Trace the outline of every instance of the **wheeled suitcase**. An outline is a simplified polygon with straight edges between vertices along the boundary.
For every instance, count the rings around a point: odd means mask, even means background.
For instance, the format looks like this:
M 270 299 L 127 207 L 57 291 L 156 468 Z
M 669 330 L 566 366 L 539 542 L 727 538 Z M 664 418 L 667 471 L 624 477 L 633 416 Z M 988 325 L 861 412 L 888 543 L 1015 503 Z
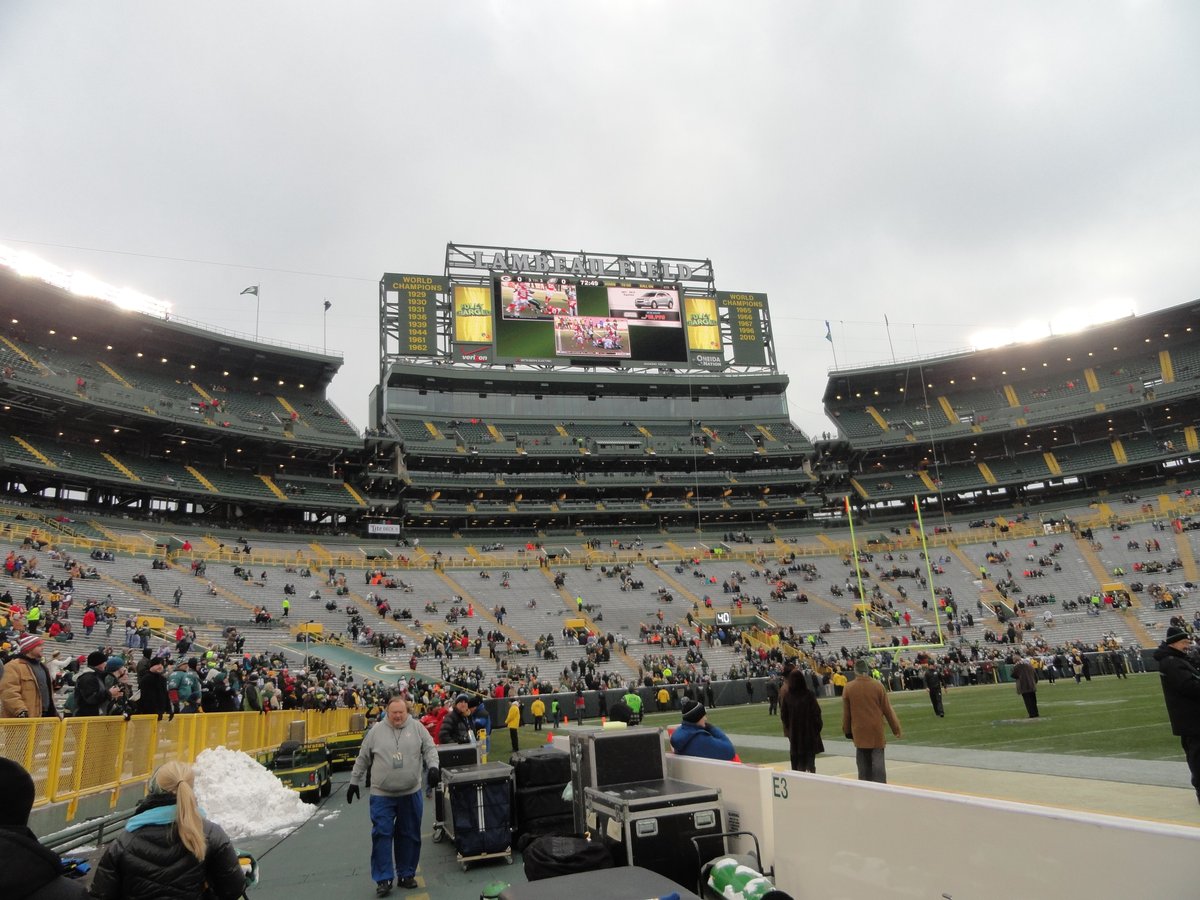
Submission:
M 626 729 L 583 729 L 570 732 L 570 757 L 573 804 L 576 832 L 581 835 L 587 830 L 584 819 L 584 802 L 586 789 L 646 781 L 662 781 L 666 776 L 665 758 L 666 748 L 665 734 L 661 728 L 638 728 Z
M 443 773 L 453 767 L 476 766 L 480 764 L 480 748 L 478 744 L 446 744 L 436 746 L 439 759 L 439 768 Z M 442 790 L 433 791 L 434 811 L 434 823 L 431 837 L 435 843 L 440 842 L 445 834 L 445 813 Z
M 690 889 L 696 886 L 700 867 L 696 844 L 713 855 L 724 853 L 722 808 L 719 789 L 671 780 L 662 780 L 586 789 L 585 823 L 589 830 L 607 845 L 618 865 L 636 865 L 657 872 Z
M 446 814 L 444 829 L 458 851 L 458 860 L 465 870 L 470 862 L 502 857 L 511 864 L 512 856 L 513 768 L 505 763 L 490 762 L 482 765 L 450 768 L 443 772 L 440 787 L 443 794 Z

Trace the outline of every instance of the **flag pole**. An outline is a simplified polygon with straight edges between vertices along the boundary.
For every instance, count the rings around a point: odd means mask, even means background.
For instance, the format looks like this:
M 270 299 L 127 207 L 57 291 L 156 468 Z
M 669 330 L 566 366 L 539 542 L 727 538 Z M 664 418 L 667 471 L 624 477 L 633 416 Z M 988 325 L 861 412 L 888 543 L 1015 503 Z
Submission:
M 839 369 L 836 353 L 836 348 L 832 335 L 830 321 L 825 319 L 826 331 L 825 339 L 830 343 L 833 356 L 834 366 L 834 370 Z
M 247 287 L 240 292 L 240 295 L 251 294 L 255 296 L 256 304 L 255 339 L 257 342 L 259 330 L 259 318 L 260 304 L 259 291 L 260 285 L 256 284 Z
M 884 315 L 885 322 L 885 326 L 893 363 L 894 365 L 896 361 L 894 348 L 890 331 L 890 323 L 886 314 Z

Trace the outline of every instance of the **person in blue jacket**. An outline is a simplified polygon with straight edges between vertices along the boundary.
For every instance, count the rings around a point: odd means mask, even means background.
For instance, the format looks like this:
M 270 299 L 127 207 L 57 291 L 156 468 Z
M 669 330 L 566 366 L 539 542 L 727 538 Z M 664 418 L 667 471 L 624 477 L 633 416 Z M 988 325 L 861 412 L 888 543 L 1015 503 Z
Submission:
M 736 751 L 732 742 L 721 729 L 707 721 L 706 709 L 702 703 L 691 699 L 684 699 L 682 706 L 682 723 L 673 733 L 670 740 L 673 749 L 676 754 L 719 760 L 730 761 L 736 757 Z

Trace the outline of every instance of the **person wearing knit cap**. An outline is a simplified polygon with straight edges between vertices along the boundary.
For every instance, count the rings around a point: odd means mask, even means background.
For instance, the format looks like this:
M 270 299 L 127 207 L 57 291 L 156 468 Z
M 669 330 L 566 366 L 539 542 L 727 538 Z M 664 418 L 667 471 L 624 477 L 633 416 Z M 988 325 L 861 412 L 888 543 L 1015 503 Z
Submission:
M 843 735 L 855 745 L 858 780 L 886 783 L 885 749 L 886 743 L 883 726 L 885 719 L 897 739 L 903 738 L 902 729 L 884 688 L 871 674 L 871 666 L 868 660 L 861 658 L 854 665 L 855 678 L 846 685 L 843 691 Z
M 193 766 L 179 760 L 165 764 L 155 771 L 148 784 L 148 794 L 99 860 L 89 895 L 100 900 L 163 900 L 203 897 L 218 900 L 235 900 L 243 895 L 246 879 L 230 839 L 218 825 L 204 818 L 195 794 Z
M 74 716 L 78 717 L 99 716 L 103 706 L 120 695 L 120 689 L 114 686 L 105 688 L 104 674 L 107 667 L 108 657 L 102 650 L 95 650 L 87 655 L 88 669 L 80 674 L 76 680 L 74 692 L 75 700 Z
M 83 882 L 66 878 L 59 856 L 43 846 L 28 827 L 28 820 L 35 797 L 34 782 L 26 770 L 16 762 L 0 756 L 0 835 L 0 858 L 5 862 L 0 868 L 0 897 L 16 900 L 80 900 L 87 897 L 87 890 Z
M 0 717 L 11 718 L 30 718 L 58 716 L 54 703 L 52 682 L 48 669 L 42 661 L 43 638 L 39 635 L 26 633 L 17 640 L 18 655 L 5 666 L 4 674 L 0 679 Z
M 1200 667 L 1189 652 L 1192 648 L 1192 638 L 1184 628 L 1172 625 L 1167 631 L 1164 641 L 1153 655 L 1158 664 L 1162 689 L 1173 734 L 1179 737 L 1191 774 L 1191 782 L 1200 801 Z
M 675 754 L 718 760 L 731 761 L 737 754 L 732 742 L 721 729 L 707 721 L 707 714 L 704 705 L 698 701 L 689 698 L 684 700 L 681 707 L 682 713 L 682 724 L 672 733 L 670 741 Z

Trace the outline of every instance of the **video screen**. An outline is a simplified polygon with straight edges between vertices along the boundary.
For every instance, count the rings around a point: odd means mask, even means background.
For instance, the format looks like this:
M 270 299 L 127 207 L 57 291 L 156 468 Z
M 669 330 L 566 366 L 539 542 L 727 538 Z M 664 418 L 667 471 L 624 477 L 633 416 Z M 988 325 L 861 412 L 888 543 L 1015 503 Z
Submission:
M 634 324 L 656 327 L 682 328 L 681 306 L 679 292 L 673 289 L 630 287 L 609 287 L 607 291 L 610 315 L 622 317 Z
M 499 279 L 500 306 L 503 319 L 552 321 L 559 315 L 578 316 L 577 284 L 565 279 L 549 278 L 540 281 L 518 276 L 502 275 Z
M 629 325 L 625 320 L 611 317 L 557 316 L 554 321 L 556 355 L 572 357 L 631 358 L 632 348 Z
M 497 274 L 493 279 L 496 357 L 500 360 L 560 364 L 577 360 L 579 364 L 593 365 L 609 359 L 612 365 L 688 361 L 684 335 L 682 297 L 677 285 L 635 282 L 617 283 L 595 279 L 554 277 L 534 273 L 530 274 Z

